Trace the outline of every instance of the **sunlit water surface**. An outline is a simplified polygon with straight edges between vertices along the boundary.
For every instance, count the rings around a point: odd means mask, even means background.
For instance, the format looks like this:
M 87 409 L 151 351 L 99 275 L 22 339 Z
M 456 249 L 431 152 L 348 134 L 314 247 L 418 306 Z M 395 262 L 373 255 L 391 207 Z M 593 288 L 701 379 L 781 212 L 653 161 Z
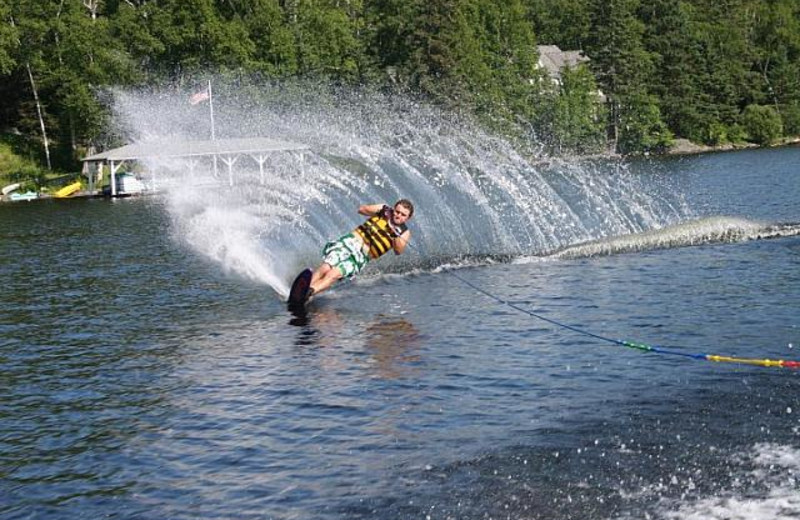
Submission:
M 51 201 L 0 205 L 0 517 L 15 518 L 800 518 L 800 409 L 797 371 L 716 363 L 638 352 L 544 322 L 484 296 L 451 274 L 467 279 L 495 297 L 559 322 L 606 337 L 668 346 L 682 352 L 800 360 L 800 148 L 745 152 L 641 162 L 626 166 L 626 176 L 668 178 L 679 194 L 628 240 L 612 224 L 505 243 L 504 256 L 451 244 L 436 250 L 431 217 L 416 221 L 416 245 L 403 260 L 342 286 L 312 304 L 305 320 L 286 313 L 281 298 L 292 272 L 317 259 L 317 242 L 338 225 L 319 225 L 297 252 L 288 249 L 285 232 L 265 236 L 263 257 L 241 242 L 253 263 L 230 249 L 249 236 L 193 236 L 193 214 L 169 195 L 126 200 Z M 259 267 L 263 258 L 289 257 L 279 269 Z M 217 220 L 224 229 L 237 216 L 233 210 Z M 340 222 L 359 220 L 349 206 Z M 458 236 L 483 236 L 482 231 L 458 230 Z M 468 221 L 469 197 L 459 207 Z M 223 196 L 209 193 L 207 207 Z

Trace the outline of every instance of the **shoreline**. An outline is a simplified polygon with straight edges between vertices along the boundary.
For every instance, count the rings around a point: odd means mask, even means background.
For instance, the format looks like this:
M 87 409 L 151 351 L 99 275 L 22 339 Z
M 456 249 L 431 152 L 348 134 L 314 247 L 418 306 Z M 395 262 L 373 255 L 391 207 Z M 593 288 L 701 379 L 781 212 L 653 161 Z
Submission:
M 761 145 L 747 142 L 734 144 L 730 143 L 714 146 L 704 145 L 695 143 L 683 138 L 675 139 L 675 142 L 671 148 L 662 154 L 656 155 L 669 156 L 696 155 L 706 153 L 725 152 L 752 149 L 766 149 L 800 145 L 800 136 L 782 138 L 780 141 L 770 145 Z
M 746 150 L 765 149 L 770 149 L 795 146 L 800 146 L 800 136 L 784 138 L 772 145 L 762 145 L 746 142 L 734 144 L 730 143 L 714 146 L 698 144 L 683 138 L 675 139 L 675 142 L 671 148 L 661 153 L 647 153 L 639 155 L 623 155 L 609 151 L 599 153 L 583 155 L 566 155 L 535 158 L 531 163 L 535 165 L 549 163 L 560 160 L 574 160 L 579 162 L 597 160 L 634 160 L 644 158 L 666 158 L 699 155 L 709 153 L 721 153 Z
M 108 195 L 99 190 L 92 191 L 84 190 L 67 197 L 57 197 L 50 193 L 38 193 L 38 197 L 27 199 L 14 200 L 7 196 L 0 196 L 0 203 L 21 203 L 39 201 L 63 201 L 72 200 L 103 199 L 126 198 L 146 196 L 151 193 L 119 193 L 115 196 Z
M 708 153 L 721 153 L 735 151 L 758 149 L 767 149 L 796 146 L 800 146 L 800 136 L 782 138 L 779 142 L 769 145 L 760 145 L 748 142 L 733 144 L 729 143 L 722 145 L 713 146 L 697 144 L 683 138 L 676 139 L 672 147 L 665 152 L 657 154 L 653 153 L 640 156 L 625 156 L 612 152 L 608 152 L 578 156 L 556 156 L 532 158 L 531 165 L 549 164 L 554 161 L 563 160 L 589 161 L 594 160 L 617 160 L 634 159 L 638 157 L 676 157 L 698 155 Z M 72 198 L 76 199 L 97 198 L 105 196 L 98 192 L 92 193 L 82 191 L 74 196 L 62 198 L 61 200 Z M 13 200 L 8 196 L 0 196 L 0 203 L 13 202 L 30 202 L 30 200 Z M 51 194 L 40 193 L 34 200 L 51 199 L 57 199 Z

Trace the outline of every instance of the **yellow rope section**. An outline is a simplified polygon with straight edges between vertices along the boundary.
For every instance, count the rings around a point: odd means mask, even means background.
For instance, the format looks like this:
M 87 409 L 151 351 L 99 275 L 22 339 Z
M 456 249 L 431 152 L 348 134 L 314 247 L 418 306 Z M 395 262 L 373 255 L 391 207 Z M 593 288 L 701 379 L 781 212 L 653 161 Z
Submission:
M 800 367 L 800 362 L 793 361 L 762 359 L 753 359 L 724 356 L 714 355 L 706 355 L 706 360 L 717 362 L 726 362 L 743 364 L 767 367 L 791 367 L 796 368 Z

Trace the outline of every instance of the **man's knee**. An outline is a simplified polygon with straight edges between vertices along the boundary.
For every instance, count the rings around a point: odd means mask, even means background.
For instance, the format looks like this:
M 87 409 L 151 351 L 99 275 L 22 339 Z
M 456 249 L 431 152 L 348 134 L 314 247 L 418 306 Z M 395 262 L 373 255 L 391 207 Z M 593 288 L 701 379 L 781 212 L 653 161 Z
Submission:
M 333 281 L 337 281 L 343 277 L 342 273 L 338 267 L 332 267 L 325 273 L 324 277 L 329 279 Z

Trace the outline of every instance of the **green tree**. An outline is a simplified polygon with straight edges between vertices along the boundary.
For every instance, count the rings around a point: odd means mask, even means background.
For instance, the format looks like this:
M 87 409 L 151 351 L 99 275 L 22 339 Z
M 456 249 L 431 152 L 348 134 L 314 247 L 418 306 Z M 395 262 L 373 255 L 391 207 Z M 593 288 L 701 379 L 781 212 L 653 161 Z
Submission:
M 784 125 L 784 129 L 785 135 L 794 136 L 800 135 L 800 102 L 795 101 L 788 104 L 784 105 L 781 115 Z
M 234 70 L 249 62 L 255 51 L 253 43 L 242 24 L 228 21 L 222 17 L 213 0 L 165 0 L 156 4 L 151 2 L 139 7 L 145 15 L 140 18 L 144 23 L 142 30 L 146 31 L 160 44 L 150 49 L 158 52 L 151 65 L 165 75 L 174 75 L 180 79 L 196 74 L 222 70 Z
M 417 4 L 414 13 L 415 17 L 409 37 L 410 43 L 409 47 L 410 53 L 403 68 L 410 79 L 410 86 L 442 100 L 445 94 L 444 81 L 450 81 L 449 72 L 455 69 L 454 43 L 460 37 L 452 29 L 452 23 L 455 19 L 459 0 L 413 0 Z M 468 46 L 472 42 L 460 42 Z
M 589 51 L 602 89 L 609 99 L 612 138 L 616 149 L 623 153 L 637 153 L 651 150 L 655 146 L 660 146 L 669 136 L 662 121 L 656 98 L 648 92 L 648 81 L 653 73 L 652 57 L 643 46 L 644 24 L 636 17 L 640 0 L 592 0 L 592 26 Z
M 65 3 L 51 25 L 56 53 L 55 60 L 49 64 L 48 96 L 56 111 L 60 133 L 58 141 L 63 163 L 74 161 L 82 153 L 82 144 L 87 142 L 100 131 L 105 121 L 105 113 L 97 98 L 97 87 L 116 84 L 123 85 L 131 83 L 138 75 L 134 62 L 118 42 L 111 37 L 111 24 L 100 3 L 96 2 Z
M 49 27 L 58 16 L 59 10 L 50 4 L 31 0 L 20 0 L 11 7 L 8 21 L 16 33 L 18 44 L 12 57 L 16 67 L 7 79 L 11 82 L 9 90 L 17 93 L 13 97 L 5 99 L 4 103 L 14 103 L 15 121 L 17 128 L 29 137 L 37 136 L 42 149 L 42 157 L 48 169 L 52 167 L 50 140 L 54 123 L 51 116 L 48 112 L 45 94 L 42 83 L 46 83 L 49 70 L 49 64 L 53 59 L 53 40 Z
M 701 117 L 691 136 L 695 140 L 713 144 L 735 139 L 731 137 L 738 134 L 737 128 L 741 107 L 750 102 L 762 100 L 756 74 L 751 70 L 752 50 L 747 41 L 747 32 L 750 25 L 751 15 L 748 11 L 750 0 L 729 0 L 723 4 L 713 0 L 691 0 L 694 7 L 694 37 L 703 60 L 695 71 L 697 86 L 702 93 L 699 108 Z
M 410 63 L 417 41 L 417 26 L 421 21 L 421 3 L 417 0 L 373 0 L 365 4 L 364 17 L 365 19 L 363 37 L 365 41 L 365 51 L 367 58 L 379 73 L 379 81 L 384 78 L 391 82 L 399 82 L 411 77 L 421 71 L 413 71 Z
M 75 167 L 80 145 L 90 139 L 101 127 L 103 115 L 96 96 L 98 87 L 114 83 L 126 83 L 135 69 L 123 49 L 109 34 L 109 25 L 100 1 L 72 2 L 45 2 L 29 0 L 18 0 L 9 12 L 8 19 L 19 40 L 13 59 L 16 66 L 3 79 L 1 89 L 10 95 L 4 97 L 4 117 L 23 133 L 31 138 L 38 135 L 44 154 L 44 164 L 67 168 Z
M 466 92 L 477 112 L 509 120 L 518 117 L 530 119 L 535 115 L 536 79 L 540 74 L 537 65 L 538 59 L 533 32 L 527 20 L 527 12 L 518 0 L 468 0 L 460 2 L 454 17 L 456 23 L 450 28 L 449 41 L 454 64 L 448 75 L 457 88 L 454 89 L 457 95 Z
M 693 30 L 691 8 L 682 1 L 670 0 L 653 0 L 643 4 L 639 13 L 645 25 L 644 44 L 652 59 L 653 66 L 651 75 L 648 79 L 649 91 L 656 96 L 666 124 L 676 134 L 683 137 L 693 137 L 697 128 L 709 124 L 703 122 L 704 106 L 709 98 L 699 88 L 697 78 L 703 64 L 703 59 L 699 52 L 699 46 Z
M 584 49 L 591 26 L 591 16 L 590 3 L 586 0 L 528 0 L 531 21 L 539 43 L 557 45 L 563 49 Z
M 226 4 L 230 7 L 229 18 L 243 25 L 254 46 L 254 50 L 250 57 L 249 69 L 255 72 L 263 73 L 273 77 L 290 76 L 298 73 L 298 55 L 295 43 L 295 36 L 285 20 L 284 12 L 278 0 L 249 0 Z
M 548 129 L 548 138 L 557 152 L 568 151 L 582 154 L 600 151 L 604 147 L 607 113 L 601 99 L 594 76 L 586 66 L 580 66 L 576 68 L 566 68 L 561 71 L 561 82 L 558 94 L 553 103 L 552 119 Z
M 19 41 L 19 37 L 17 27 L 12 23 L 11 16 L 11 12 L 8 6 L 3 1 L 0 5 L 0 76 L 10 73 L 16 65 L 14 58 Z
M 121 2 L 109 10 L 109 30 L 111 39 L 119 43 L 133 63 L 133 68 L 140 74 L 134 81 L 139 82 L 156 81 L 155 75 L 166 68 L 157 62 L 167 51 L 166 43 L 159 39 L 158 32 L 153 29 L 168 22 L 167 13 L 152 2 L 141 5 L 131 2 Z
M 625 96 L 624 100 L 627 104 L 620 112 L 620 124 L 622 129 L 617 147 L 618 151 L 623 154 L 636 154 L 646 152 L 661 153 L 672 144 L 673 136 L 671 132 L 663 121 L 654 96 L 639 91 L 632 95 Z
M 241 86 L 250 77 L 318 77 L 404 89 L 452 108 L 479 114 L 484 122 L 507 129 L 529 123 L 553 136 L 553 142 L 563 149 L 586 151 L 597 142 L 600 113 L 593 101 L 593 80 L 586 71 L 565 71 L 561 86 L 551 85 L 537 67 L 536 41 L 587 51 L 600 88 L 608 96 L 608 128 L 619 152 L 636 153 L 663 147 L 673 133 L 711 144 L 748 137 L 765 142 L 774 139 L 775 121 L 783 122 L 785 132 L 800 132 L 800 4 L 795 0 L 415 0 L 17 0 L 0 2 L 0 127 L 17 129 L 36 145 L 36 159 L 45 164 L 52 160 L 57 167 L 75 166 L 74 159 L 103 127 L 105 115 L 96 95 L 106 85 L 153 84 L 176 78 L 181 83 L 212 72 L 238 76 Z
M 759 2 L 753 9 L 753 25 L 750 35 L 754 58 L 754 66 L 762 82 L 765 101 L 771 103 L 779 114 L 786 110 L 787 119 L 792 119 L 791 107 L 800 102 L 800 4 L 793 0 L 773 0 L 769 2 Z
M 478 113 L 487 121 L 508 128 L 511 120 L 531 121 L 536 115 L 540 72 L 537 67 L 536 41 L 523 3 L 518 0 L 378 0 L 367 7 L 366 16 L 370 42 L 367 46 L 377 69 L 385 71 L 390 81 L 449 106 Z
M 762 145 L 769 145 L 779 138 L 782 134 L 782 124 L 780 116 L 773 106 L 748 105 L 743 112 L 742 118 L 744 126 L 750 140 Z
M 303 74 L 328 76 L 352 81 L 358 79 L 360 59 L 362 52 L 362 45 L 357 36 L 361 26 L 361 8 L 359 0 L 353 0 L 344 4 L 335 0 L 296 0 L 290 25 L 295 35 L 299 72 Z

